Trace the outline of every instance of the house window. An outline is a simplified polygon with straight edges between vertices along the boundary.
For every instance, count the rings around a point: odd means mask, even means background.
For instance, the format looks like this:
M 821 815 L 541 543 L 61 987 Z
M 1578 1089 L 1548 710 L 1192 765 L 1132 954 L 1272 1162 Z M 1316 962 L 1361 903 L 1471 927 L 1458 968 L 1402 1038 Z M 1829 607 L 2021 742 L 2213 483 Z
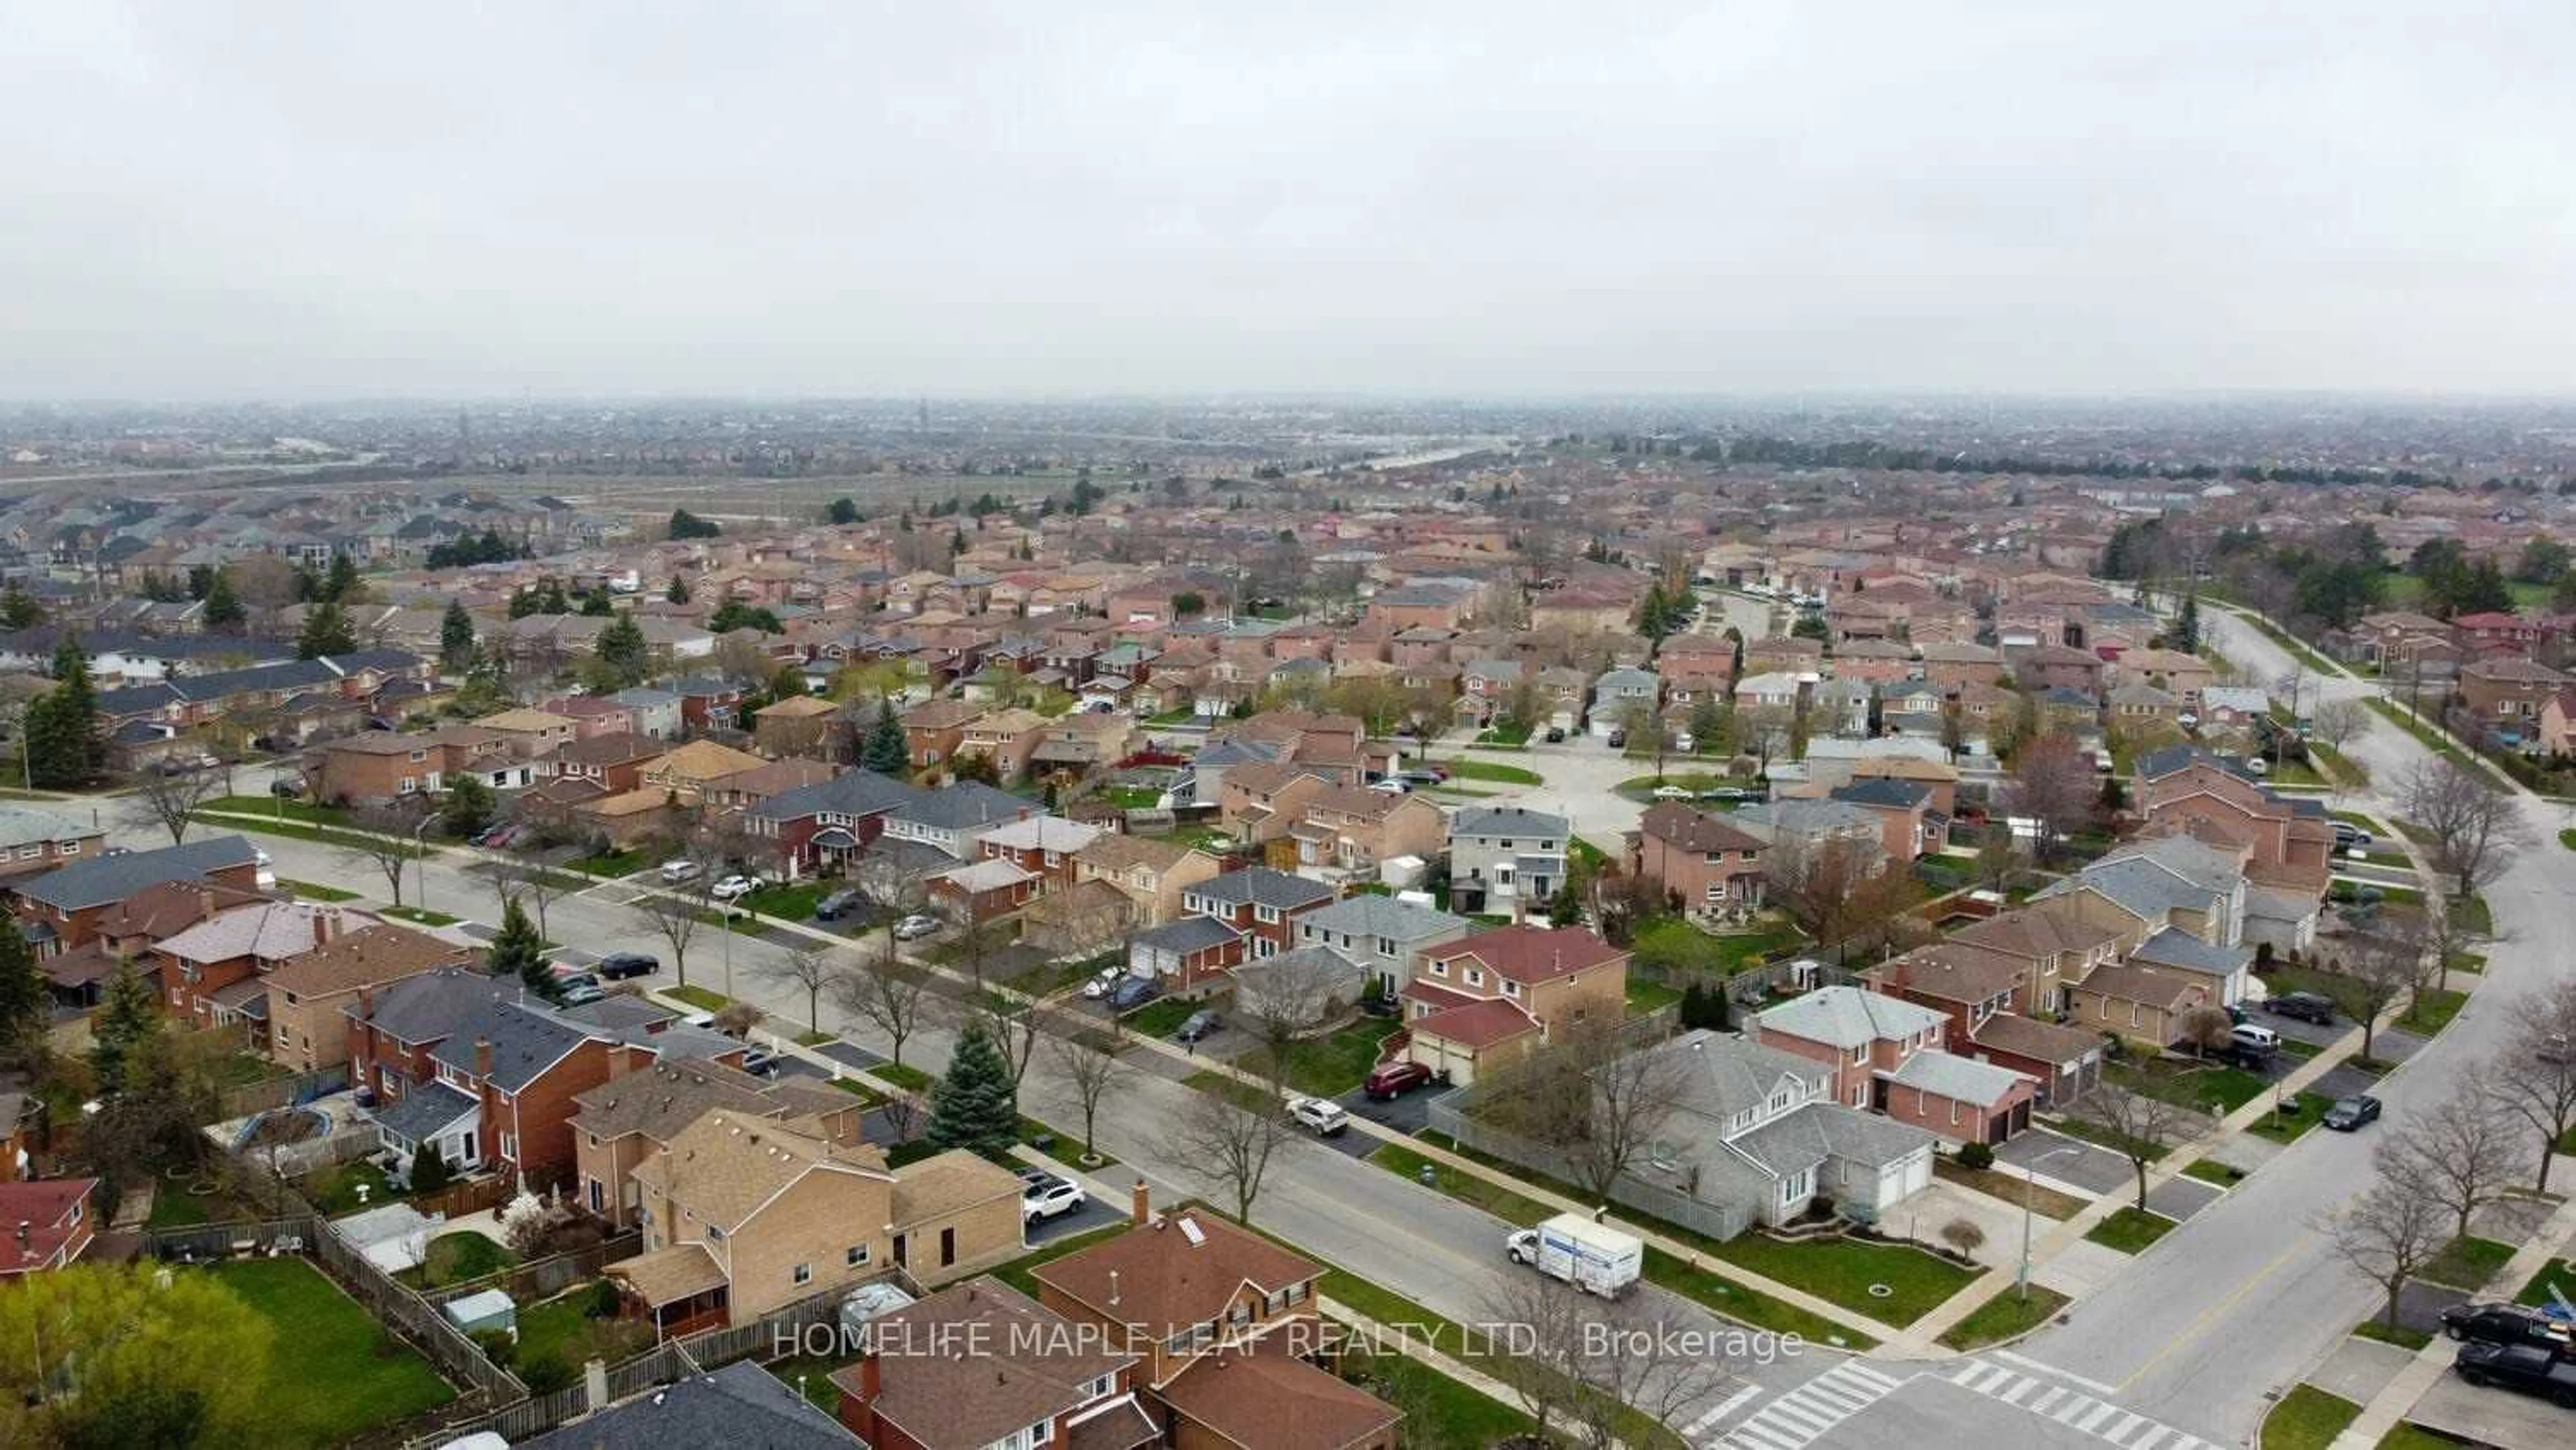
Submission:
M 791 1278 L 793 1284 L 801 1286 L 810 1283 L 812 1279 L 812 1271 L 809 1263 L 799 1263 L 793 1266 Z
M 1482 986 L 1484 975 L 1480 969 L 1469 968 L 1465 973 L 1465 983 L 1470 986 Z
M 869 1262 L 871 1255 L 870 1245 L 859 1244 L 848 1247 L 845 1254 L 845 1264 L 849 1267 L 861 1267 Z
M 1434 961 L 1429 964 L 1429 973 L 1437 977 L 1446 977 L 1448 973 L 1448 963 L 1441 961 Z
M 1506 980 L 1501 984 L 1505 998 L 1518 998 L 1521 994 L 1520 984 L 1515 981 Z
M 1116 1378 L 1112 1375 L 1103 1375 L 1092 1380 L 1083 1387 L 1082 1396 L 1084 1400 L 1096 1399 L 1107 1395 L 1112 1392 Z
M 504 1160 L 515 1162 L 517 1157 L 517 1140 L 515 1132 L 505 1130 L 499 1136 L 500 1154 Z

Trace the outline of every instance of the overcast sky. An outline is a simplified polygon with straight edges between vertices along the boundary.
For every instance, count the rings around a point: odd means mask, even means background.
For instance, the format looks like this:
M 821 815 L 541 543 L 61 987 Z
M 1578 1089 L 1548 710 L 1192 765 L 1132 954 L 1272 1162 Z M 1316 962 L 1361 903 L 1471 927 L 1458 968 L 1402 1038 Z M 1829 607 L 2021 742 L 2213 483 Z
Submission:
M 875 395 L 1358 389 L 1440 394 L 1931 389 L 2097 392 L 2221 387 L 2576 393 L 2575 4 L 2346 0 L 2315 4 L 1705 3 L 1129 3 L 287 4 L 280 0 L 0 0 L 0 399 L 720 393 Z

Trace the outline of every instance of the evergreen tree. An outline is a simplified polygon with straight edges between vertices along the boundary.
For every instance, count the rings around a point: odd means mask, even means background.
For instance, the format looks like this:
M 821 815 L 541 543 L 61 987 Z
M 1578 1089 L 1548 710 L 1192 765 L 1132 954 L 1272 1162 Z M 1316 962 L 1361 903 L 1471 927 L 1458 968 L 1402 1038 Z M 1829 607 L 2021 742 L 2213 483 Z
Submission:
M 470 666 L 474 658 L 476 645 L 476 633 L 473 620 L 459 601 L 451 600 L 442 618 L 441 633 L 441 659 L 443 667 L 452 672 L 461 672 Z
M 670 579 L 665 596 L 667 602 L 679 605 L 685 605 L 691 602 L 692 592 L 685 578 L 676 574 Z
M 421 1144 L 411 1162 L 408 1178 L 408 1188 L 413 1194 L 423 1195 L 435 1193 L 445 1189 L 453 1181 L 453 1173 L 434 1140 Z
M 667 531 L 668 537 L 675 541 L 719 537 L 722 533 L 722 527 L 716 522 L 698 517 L 682 507 L 672 512 Z
M 24 935 L 12 923 L 0 924 L 0 1052 L 14 1052 L 44 1030 L 50 998 L 48 984 Z
M 209 632 L 226 633 L 239 631 L 247 623 L 247 610 L 236 594 L 226 571 L 216 570 L 209 581 L 204 600 L 203 623 Z
M 450 837 L 467 840 L 490 826 L 497 804 L 493 791 L 482 779 L 469 772 L 452 776 L 442 811 L 442 827 Z
M 909 764 L 909 747 L 907 738 L 889 698 L 881 698 L 879 711 L 865 739 L 861 762 L 866 769 L 894 776 L 902 776 Z
M 212 591 L 217 571 L 209 565 L 198 564 L 190 566 L 187 585 L 188 597 L 193 600 L 206 600 Z
M 307 660 L 352 652 L 357 648 L 354 634 L 344 612 L 338 604 L 326 600 L 309 606 L 298 642 L 298 658 Z
M 323 597 L 323 579 L 310 566 L 298 564 L 293 571 L 296 602 L 309 603 L 320 601 Z
M 827 509 L 827 520 L 831 525 L 844 526 L 860 522 L 860 512 L 854 500 L 846 497 L 834 500 Z
M 610 593 L 602 586 L 584 595 L 581 603 L 580 614 L 590 617 L 606 617 L 614 613 Z
M 623 616 L 614 620 L 599 632 L 595 648 L 602 665 L 619 683 L 619 688 L 630 688 L 640 683 L 646 676 L 649 665 L 649 648 L 637 620 L 630 616 Z
M 14 631 L 27 628 L 43 622 L 45 613 L 41 606 L 13 581 L 0 596 L 0 626 Z
M 768 689 L 769 702 L 774 703 L 781 700 L 804 696 L 809 693 L 802 668 L 792 666 L 783 666 L 773 676 Z
M 57 645 L 52 670 L 56 683 L 53 689 L 29 703 L 23 724 L 29 772 L 39 788 L 72 788 L 95 781 L 106 772 L 107 742 L 100 723 L 86 655 L 74 638 L 68 635 Z
M 557 1000 L 561 990 L 549 968 L 541 937 L 516 895 L 506 898 L 501 922 L 487 954 L 487 967 L 495 977 L 516 976 L 529 991 L 549 1001 Z
M 322 586 L 321 597 L 335 604 L 355 602 L 362 589 L 356 565 L 352 557 L 346 554 L 335 553 Z
M 108 980 L 100 1006 L 93 1017 L 91 1063 L 101 1098 L 114 1095 L 126 1085 L 126 1067 L 134 1060 L 141 1043 L 158 1030 L 155 994 L 136 971 L 131 957 L 120 957 Z
M 925 1136 L 939 1149 L 966 1148 L 1002 1162 L 1017 1140 L 1016 1092 L 1009 1068 L 980 1019 L 974 1019 L 958 1034 L 945 1075 L 931 1088 L 932 1114 Z
M 2173 647 L 2180 652 L 2197 654 L 2202 639 L 2196 591 L 2185 595 L 2173 633 Z

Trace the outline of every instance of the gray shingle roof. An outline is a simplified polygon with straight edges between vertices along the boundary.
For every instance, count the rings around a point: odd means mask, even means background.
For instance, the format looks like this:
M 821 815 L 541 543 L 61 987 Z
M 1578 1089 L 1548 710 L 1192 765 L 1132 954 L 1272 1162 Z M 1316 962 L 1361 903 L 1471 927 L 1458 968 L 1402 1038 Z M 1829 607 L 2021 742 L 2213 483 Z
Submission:
M 1453 838 L 1464 836 L 1509 838 L 1528 837 L 1565 837 L 1570 835 L 1570 825 L 1566 817 L 1515 807 L 1488 808 L 1468 807 L 1459 809 L 1451 820 L 1450 833 Z
M 528 1005 L 495 1002 L 465 1021 L 431 1052 L 433 1060 L 469 1073 L 477 1071 L 479 1042 L 491 1043 L 491 1082 L 502 1090 L 516 1092 L 533 1082 L 590 1035 L 587 1029 Z
M 377 1124 L 415 1145 L 434 1136 L 477 1108 L 476 1100 L 443 1084 L 433 1081 L 410 1089 L 392 1105 L 374 1114 Z
M 1760 1028 L 1847 1050 L 1879 1039 L 1899 1039 L 1940 1025 L 1945 1020 L 1941 1012 L 1898 998 L 1847 986 L 1824 987 L 1755 1015 Z
M 2011 1091 L 2022 1075 L 2001 1067 L 1939 1051 L 1925 1051 L 1914 1054 L 1887 1078 L 1894 1083 L 1964 1102 L 1993 1106 Z
M 1397 900 L 1392 897 L 1363 892 L 1299 917 L 1300 928 L 1363 937 L 1380 937 L 1402 941 L 1464 931 L 1471 924 L 1465 919 L 1438 909 Z
M 1153 950 L 1171 951 L 1185 954 L 1203 950 L 1235 939 L 1238 934 L 1224 923 L 1207 916 L 1188 916 L 1137 934 L 1132 940 L 1134 944 Z
M 1232 904 L 1248 904 L 1285 909 L 1333 898 L 1334 889 L 1328 885 L 1267 867 L 1250 867 L 1217 876 L 1189 888 L 1190 894 Z
M 2170 927 L 2157 932 L 2129 956 L 2131 960 L 2224 976 L 2242 969 L 2249 964 L 2253 955 L 2248 948 L 2214 946 L 2183 930 Z
M 854 770 L 831 779 L 781 792 L 753 806 L 750 813 L 764 820 L 789 821 L 825 813 L 858 817 L 890 812 L 914 804 L 922 793 L 912 786 L 882 774 L 865 770 Z
M 250 841 L 238 835 L 209 838 L 180 845 L 79 862 L 33 878 L 11 883 L 10 889 L 28 901 L 69 911 L 117 903 L 145 888 L 167 882 L 198 879 L 218 870 L 255 864 L 256 857 Z
M 900 804 L 889 813 L 894 818 L 937 831 L 959 831 L 1010 820 L 1023 813 L 1037 813 L 1039 804 L 978 782 L 960 781 L 939 790 L 916 793 L 913 799 Z
M 657 1389 L 557 1431 L 521 1443 L 523 1450 L 662 1450 L 673 1445 L 754 1445 L 762 1450 L 850 1450 L 861 1443 L 832 1418 L 754 1362 L 745 1360 Z

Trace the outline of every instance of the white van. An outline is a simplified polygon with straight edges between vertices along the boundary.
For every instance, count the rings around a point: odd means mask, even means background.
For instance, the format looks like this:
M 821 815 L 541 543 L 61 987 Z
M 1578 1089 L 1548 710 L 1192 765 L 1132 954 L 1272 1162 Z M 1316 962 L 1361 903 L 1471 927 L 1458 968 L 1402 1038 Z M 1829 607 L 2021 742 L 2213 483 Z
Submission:
M 2231 1038 L 2236 1045 L 2268 1052 L 2277 1050 L 2281 1042 L 2278 1033 L 2272 1029 L 2257 1024 L 2247 1023 L 2234 1026 L 2231 1031 Z

